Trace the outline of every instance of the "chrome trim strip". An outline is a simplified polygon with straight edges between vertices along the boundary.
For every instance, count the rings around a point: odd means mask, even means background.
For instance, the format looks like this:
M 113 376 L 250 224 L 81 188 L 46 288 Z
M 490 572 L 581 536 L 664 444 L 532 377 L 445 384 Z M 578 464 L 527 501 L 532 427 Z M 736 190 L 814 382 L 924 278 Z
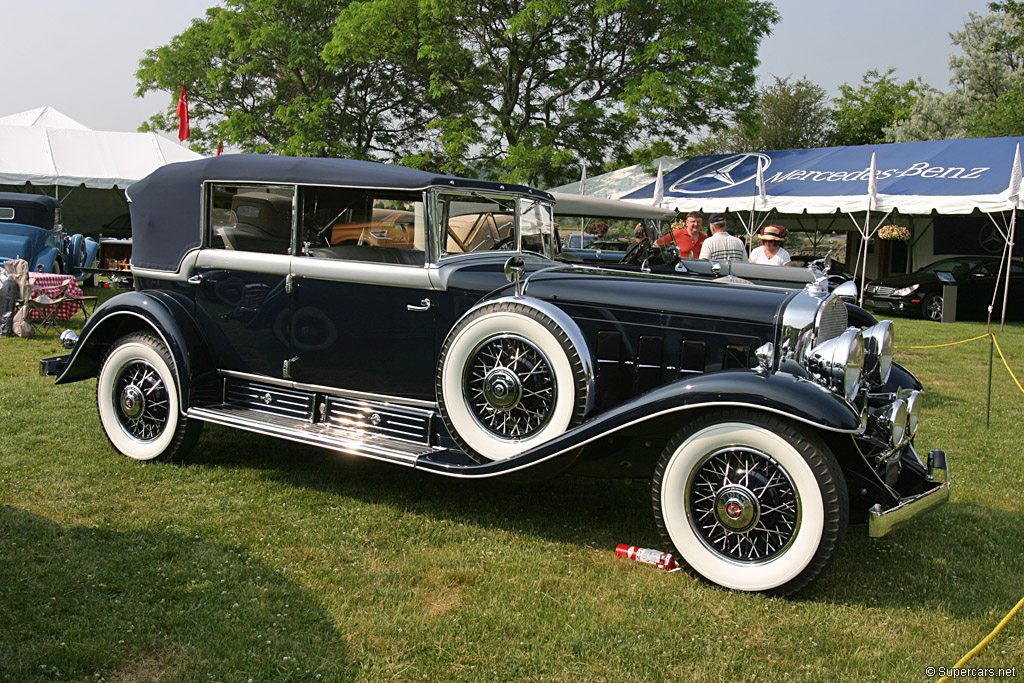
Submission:
M 438 407 L 435 402 L 417 399 L 412 399 L 343 389 L 321 385 L 309 384 L 255 374 L 229 370 L 219 370 L 221 376 L 285 387 L 301 391 L 321 393 L 341 397 L 422 408 L 436 411 Z
M 196 261 L 203 250 L 199 248 L 195 248 L 185 253 L 176 271 L 170 271 L 147 269 L 137 267 L 132 264 L 131 269 L 133 277 L 138 277 L 172 281 L 184 282 L 191 276 L 195 267 Z
M 302 256 L 294 258 L 291 263 L 292 273 L 300 277 L 322 280 L 339 281 L 362 284 L 402 287 L 429 290 L 436 289 L 426 268 L 422 266 L 353 261 Z
M 272 254 L 221 249 L 202 249 L 195 261 L 194 268 L 212 268 L 230 270 L 237 270 L 274 275 L 287 276 L 290 271 L 292 256 L 284 254 Z
M 937 486 L 919 495 L 903 498 L 898 505 L 888 510 L 882 511 L 880 504 L 876 504 L 869 509 L 868 534 L 869 538 L 879 538 L 885 536 L 893 527 L 946 502 L 950 495 L 950 481 L 948 467 L 944 469 L 934 468 L 929 469 L 929 479 L 939 482 Z

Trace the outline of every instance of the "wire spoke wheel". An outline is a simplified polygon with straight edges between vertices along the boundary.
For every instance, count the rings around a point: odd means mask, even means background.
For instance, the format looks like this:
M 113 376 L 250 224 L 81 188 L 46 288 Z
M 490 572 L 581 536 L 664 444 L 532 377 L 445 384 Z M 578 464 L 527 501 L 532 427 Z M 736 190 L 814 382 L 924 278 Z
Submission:
M 729 559 L 740 562 L 763 562 L 772 560 L 786 549 L 795 537 L 800 523 L 799 496 L 788 473 L 781 465 L 767 454 L 752 449 L 737 447 L 714 452 L 694 469 L 687 487 L 687 503 L 694 532 L 707 547 Z
M 168 397 L 166 385 L 154 366 L 144 361 L 137 360 L 128 363 L 119 369 L 114 383 L 112 400 L 117 407 L 117 419 L 127 434 L 140 441 L 151 441 L 160 436 L 168 423 Z
M 198 439 L 203 424 L 185 416 L 175 372 L 175 361 L 162 341 L 147 332 L 127 334 L 113 343 L 101 365 L 97 382 L 97 407 L 101 424 L 110 443 L 119 452 L 135 460 L 170 460 L 186 455 Z
M 571 320 L 556 309 L 544 312 L 535 305 L 506 300 L 499 300 L 481 305 L 470 311 L 455 325 L 442 346 L 436 381 L 438 403 L 443 421 L 451 436 L 469 457 L 478 462 L 507 459 L 558 436 L 581 422 L 591 403 L 593 371 L 585 343 Z
M 801 589 L 822 572 L 832 560 L 844 534 L 848 519 L 848 498 L 844 476 L 828 445 L 811 429 L 773 416 L 748 410 L 707 411 L 680 428 L 664 448 L 652 478 L 652 499 L 657 526 L 681 566 L 701 579 L 730 589 L 786 596 Z
M 503 335 L 486 341 L 475 350 L 466 366 L 465 382 L 467 399 L 475 419 L 486 429 L 499 438 L 526 438 L 540 430 L 550 417 L 557 395 L 557 388 L 554 373 L 548 360 L 538 348 L 520 335 Z

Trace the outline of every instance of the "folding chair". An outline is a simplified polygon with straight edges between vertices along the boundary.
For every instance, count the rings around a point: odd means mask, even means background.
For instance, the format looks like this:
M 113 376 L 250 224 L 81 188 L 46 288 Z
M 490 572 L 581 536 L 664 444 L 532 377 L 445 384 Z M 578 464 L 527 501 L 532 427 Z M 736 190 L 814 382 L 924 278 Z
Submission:
M 57 315 L 60 306 L 69 300 L 63 296 L 53 299 L 44 294 L 37 298 L 30 298 L 25 300 L 24 304 L 26 311 L 26 319 L 30 320 L 32 325 L 36 327 L 37 331 L 41 334 L 43 329 L 48 327 L 53 329 L 56 334 L 60 332 Z M 41 318 L 32 319 L 32 311 L 40 311 L 42 314 Z

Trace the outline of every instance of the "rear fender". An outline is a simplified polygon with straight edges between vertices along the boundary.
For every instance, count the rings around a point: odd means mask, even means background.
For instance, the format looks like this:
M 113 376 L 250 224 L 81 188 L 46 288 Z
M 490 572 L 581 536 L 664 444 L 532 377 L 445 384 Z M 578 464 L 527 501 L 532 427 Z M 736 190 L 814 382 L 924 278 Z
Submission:
M 41 272 L 48 273 L 52 271 L 53 266 L 58 254 L 57 250 L 53 247 L 47 247 L 38 253 L 30 265 L 30 270 L 37 272 Z
M 212 369 L 213 363 L 206 343 L 189 313 L 190 300 L 158 290 L 120 294 L 103 303 L 89 318 L 64 370 L 56 379 L 56 385 L 84 380 L 98 375 L 101 362 L 112 344 L 126 334 L 134 332 L 149 332 L 161 339 L 174 358 L 176 378 L 182 397 L 189 396 L 191 380 L 197 374 Z M 182 408 L 186 408 L 187 401 L 182 401 Z

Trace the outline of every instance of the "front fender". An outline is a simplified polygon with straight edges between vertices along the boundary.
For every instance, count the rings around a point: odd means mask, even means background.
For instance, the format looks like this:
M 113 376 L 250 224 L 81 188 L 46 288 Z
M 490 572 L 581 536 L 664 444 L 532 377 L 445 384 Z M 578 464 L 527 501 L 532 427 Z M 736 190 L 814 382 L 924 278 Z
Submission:
M 745 370 L 737 370 L 703 374 L 681 379 L 648 391 L 590 419 L 550 441 L 505 460 L 468 466 L 437 462 L 421 457 L 416 466 L 451 476 L 496 476 L 517 473 L 556 460 L 572 460 L 580 448 L 617 432 L 633 428 L 642 430 L 644 425 L 656 423 L 672 420 L 681 425 L 690 409 L 737 407 L 773 413 L 829 432 L 855 434 L 863 430 L 859 414 L 848 402 L 816 383 L 784 373 L 764 374 Z
M 176 379 L 182 396 L 188 396 L 192 377 L 211 368 L 213 364 L 208 351 L 209 346 L 195 324 L 190 309 L 192 304 L 189 299 L 162 291 L 143 291 L 120 294 L 106 301 L 89 317 L 63 371 L 56 379 L 55 384 L 63 384 L 96 377 L 103 359 L 112 344 L 126 334 L 140 331 L 151 332 L 161 339 L 174 358 Z

